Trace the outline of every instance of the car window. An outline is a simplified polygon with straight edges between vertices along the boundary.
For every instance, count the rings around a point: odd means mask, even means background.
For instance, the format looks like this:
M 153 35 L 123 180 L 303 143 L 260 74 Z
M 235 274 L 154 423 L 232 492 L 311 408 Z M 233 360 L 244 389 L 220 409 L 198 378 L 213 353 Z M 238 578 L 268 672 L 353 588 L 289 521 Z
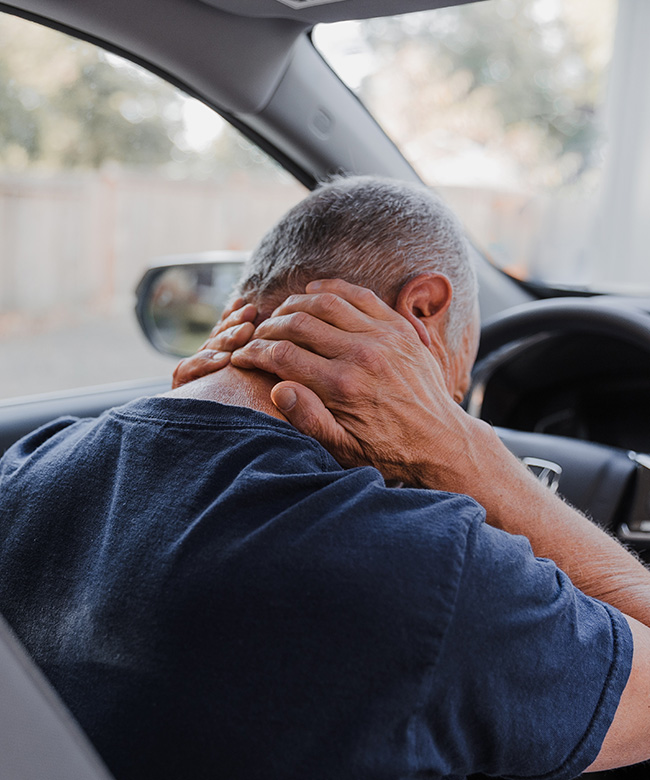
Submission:
M 157 354 L 140 333 L 134 314 L 134 289 L 145 268 L 159 256 L 217 250 L 250 250 L 272 223 L 306 193 L 302 186 L 210 109 L 145 70 L 92 45 L 16 17 L 0 13 L 0 361 L 0 398 L 169 374 L 176 361 Z
M 644 20 L 650 20 L 644 4 L 626 0 L 494 0 L 385 19 L 317 26 L 313 36 L 315 45 L 370 109 L 426 182 L 437 188 L 462 219 L 471 237 L 489 258 L 515 276 L 544 283 L 630 292 L 650 289 L 650 263 L 646 262 L 650 208 L 646 184 L 650 175 L 650 90 L 650 57 Z

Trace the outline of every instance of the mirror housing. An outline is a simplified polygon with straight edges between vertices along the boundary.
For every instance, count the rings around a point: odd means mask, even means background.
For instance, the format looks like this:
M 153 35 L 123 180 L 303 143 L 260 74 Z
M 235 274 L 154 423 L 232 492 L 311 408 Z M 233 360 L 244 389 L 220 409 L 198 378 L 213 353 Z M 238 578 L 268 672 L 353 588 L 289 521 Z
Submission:
M 193 353 L 208 337 L 211 330 L 219 318 L 235 285 L 241 276 L 242 267 L 250 253 L 241 251 L 215 251 L 191 254 L 161 257 L 145 272 L 136 289 L 136 315 L 143 333 L 157 351 L 177 357 L 185 357 Z

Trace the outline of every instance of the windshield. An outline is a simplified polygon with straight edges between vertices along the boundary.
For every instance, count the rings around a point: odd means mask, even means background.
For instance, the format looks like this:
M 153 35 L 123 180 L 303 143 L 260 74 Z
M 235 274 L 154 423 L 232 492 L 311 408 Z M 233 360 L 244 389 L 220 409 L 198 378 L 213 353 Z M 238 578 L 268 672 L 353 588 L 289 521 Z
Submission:
M 643 30 L 650 27 L 650 4 L 633 0 L 492 0 L 387 19 L 318 26 L 313 41 L 338 74 L 362 99 L 427 183 L 434 186 L 462 219 L 471 238 L 489 259 L 513 276 L 547 285 L 635 293 L 650 290 L 650 269 L 645 232 L 650 229 L 650 169 L 650 148 L 650 98 L 642 76 L 650 71 L 650 51 Z

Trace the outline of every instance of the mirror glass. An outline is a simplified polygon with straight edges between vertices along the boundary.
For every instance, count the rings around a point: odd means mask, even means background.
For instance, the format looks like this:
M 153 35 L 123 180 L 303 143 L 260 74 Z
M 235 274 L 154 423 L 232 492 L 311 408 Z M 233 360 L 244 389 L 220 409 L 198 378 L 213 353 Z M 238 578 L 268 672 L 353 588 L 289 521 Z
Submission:
M 150 341 L 159 351 L 178 356 L 189 356 L 203 343 L 219 318 L 240 275 L 244 257 L 220 262 L 190 263 L 156 268 L 147 272 L 140 286 L 138 298 L 138 315 L 144 331 Z

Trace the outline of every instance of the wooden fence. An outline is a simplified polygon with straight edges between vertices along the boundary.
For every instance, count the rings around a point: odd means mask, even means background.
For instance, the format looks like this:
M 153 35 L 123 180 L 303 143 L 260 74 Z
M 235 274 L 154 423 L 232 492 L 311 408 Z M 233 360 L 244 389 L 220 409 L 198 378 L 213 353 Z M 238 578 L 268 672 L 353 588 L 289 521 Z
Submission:
M 34 321 L 65 318 L 68 312 L 108 311 L 131 304 L 135 287 L 144 269 L 158 256 L 218 249 L 251 249 L 268 227 L 306 192 L 290 179 L 255 178 L 241 171 L 224 181 L 175 181 L 151 175 L 108 169 L 97 172 L 71 173 L 49 176 L 0 176 L 0 336 Z M 440 190 L 482 248 L 507 264 L 513 273 L 570 282 L 610 285 L 615 269 L 606 267 L 600 278 L 595 277 L 584 257 L 593 227 L 596 202 L 588 200 L 562 201 L 556 198 L 476 188 L 448 187 Z
M 0 176 L 0 334 L 21 318 L 63 316 L 69 309 L 104 309 L 131 296 L 144 269 L 158 256 L 218 249 L 251 249 L 270 225 L 306 192 L 298 184 L 237 174 L 223 182 L 177 181 L 131 172 L 105 170 L 99 172 L 71 173 L 49 176 Z

